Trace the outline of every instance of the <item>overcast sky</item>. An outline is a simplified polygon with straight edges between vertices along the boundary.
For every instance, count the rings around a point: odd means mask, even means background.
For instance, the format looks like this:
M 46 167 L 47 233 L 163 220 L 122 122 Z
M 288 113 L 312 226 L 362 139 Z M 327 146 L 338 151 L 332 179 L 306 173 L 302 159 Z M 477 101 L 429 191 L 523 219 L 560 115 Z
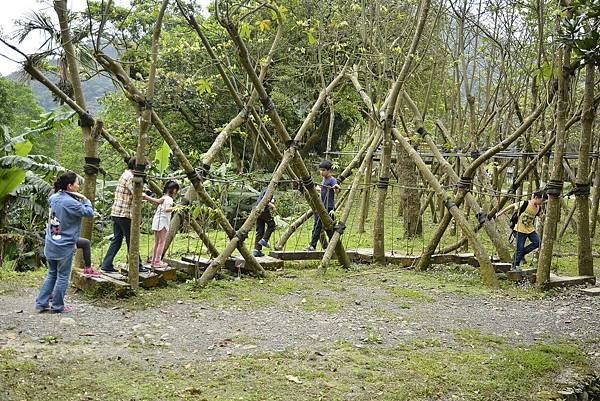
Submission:
M 44 11 L 55 19 L 55 23 L 57 24 L 55 13 L 53 9 L 51 0 L 2 0 L 2 8 L 0 12 L 0 33 L 5 39 L 9 39 L 16 28 L 14 22 L 19 19 L 23 19 L 33 11 Z M 1 55 L 5 55 L 17 60 L 22 60 L 22 57 L 4 45 L 0 43 L 0 75 L 6 75 L 20 68 L 18 64 L 9 60 Z M 28 54 L 36 52 L 43 42 L 43 38 L 37 34 L 31 34 L 29 38 L 22 44 L 18 45 L 21 50 Z M 86 6 L 86 0 L 68 0 L 68 7 L 72 10 L 83 10 Z M 119 5 L 125 5 L 129 4 L 129 0 L 113 0 L 113 3 Z M 210 0 L 203 0 L 199 2 L 204 8 Z M 17 45 L 17 41 L 9 40 L 13 45 Z

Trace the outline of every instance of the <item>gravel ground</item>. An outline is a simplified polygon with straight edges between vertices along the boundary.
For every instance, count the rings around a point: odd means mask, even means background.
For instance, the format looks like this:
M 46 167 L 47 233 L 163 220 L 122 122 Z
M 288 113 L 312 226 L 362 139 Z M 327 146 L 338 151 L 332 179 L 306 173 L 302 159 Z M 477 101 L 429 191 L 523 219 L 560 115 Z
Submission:
M 212 360 L 228 355 L 299 348 L 320 349 L 337 340 L 345 340 L 362 345 L 375 333 L 378 342 L 389 346 L 419 338 L 438 339 L 443 343 L 451 343 L 457 330 L 475 328 L 486 334 L 497 334 L 519 343 L 528 343 L 550 339 L 569 339 L 581 341 L 596 367 L 600 368 L 600 298 L 581 295 L 577 289 L 566 290 L 543 300 L 525 300 L 506 297 L 445 293 L 434 290 L 423 290 L 432 300 L 409 300 L 408 305 L 388 296 L 383 288 L 373 283 L 364 284 L 357 280 L 345 286 L 343 307 L 334 312 L 307 311 L 303 307 L 303 291 L 295 291 L 279 297 L 272 305 L 250 309 L 227 305 L 225 301 L 219 306 L 194 300 L 174 301 L 143 310 L 129 310 L 122 307 L 104 307 L 75 294 L 70 296 L 69 302 L 75 310 L 68 314 L 37 314 L 32 307 L 37 288 L 21 288 L 11 294 L 0 296 L 3 307 L 0 313 L 0 348 L 35 349 L 42 346 L 44 336 L 53 336 L 86 354 L 100 352 L 108 356 L 139 355 L 145 358 L 197 359 Z M 321 297 L 334 297 L 338 294 L 325 289 L 317 295 Z

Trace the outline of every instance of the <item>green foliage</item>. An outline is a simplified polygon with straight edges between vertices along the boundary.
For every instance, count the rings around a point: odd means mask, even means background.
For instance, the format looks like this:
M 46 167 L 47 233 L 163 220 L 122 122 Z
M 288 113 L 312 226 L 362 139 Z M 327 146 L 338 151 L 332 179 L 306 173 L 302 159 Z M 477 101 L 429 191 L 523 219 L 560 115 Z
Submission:
M 15 82 L 0 76 L 0 126 L 8 126 L 11 132 L 20 133 L 26 130 L 31 120 L 37 117 L 43 111 L 35 99 L 29 86 Z
M 171 153 L 171 150 L 165 140 L 162 145 L 156 152 L 155 157 L 156 164 L 159 171 L 162 176 L 167 169 L 169 165 L 169 157 Z
M 3 127 L 2 140 L 0 144 L 0 234 L 6 233 L 9 227 L 15 233 L 14 244 L 18 248 L 11 250 L 6 247 L 7 242 L 0 238 L 0 257 L 14 257 L 18 269 L 29 268 L 35 268 L 40 265 L 42 257 L 41 246 L 43 239 L 39 233 L 43 231 L 43 227 L 47 218 L 47 200 L 52 192 L 51 182 L 55 174 L 65 170 L 56 161 L 46 156 L 30 153 L 34 147 L 34 142 L 56 126 L 66 123 L 72 118 L 72 112 L 59 118 L 53 113 L 47 113 L 39 120 L 34 121 L 34 126 L 18 136 L 11 136 L 8 127 Z
M 572 2 L 571 12 L 571 16 L 563 18 L 561 22 L 560 40 L 572 47 L 577 56 L 585 60 L 600 61 L 600 3 L 596 0 L 577 0 Z

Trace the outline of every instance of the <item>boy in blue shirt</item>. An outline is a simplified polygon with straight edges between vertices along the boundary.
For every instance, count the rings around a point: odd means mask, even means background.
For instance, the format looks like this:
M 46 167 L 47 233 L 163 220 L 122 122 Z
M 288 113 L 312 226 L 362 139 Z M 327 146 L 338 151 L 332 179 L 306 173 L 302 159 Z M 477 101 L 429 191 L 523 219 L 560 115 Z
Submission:
M 320 174 L 323 178 L 321 184 L 316 186 L 318 191 L 320 189 L 321 199 L 326 209 L 330 214 L 335 208 L 335 193 L 340 191 L 340 186 L 337 180 L 333 175 L 331 170 L 332 168 L 332 162 L 328 160 L 324 160 L 319 164 Z M 305 250 L 310 251 L 315 251 L 322 229 L 322 222 L 317 213 L 314 213 L 314 222 L 311 241 L 309 245 Z

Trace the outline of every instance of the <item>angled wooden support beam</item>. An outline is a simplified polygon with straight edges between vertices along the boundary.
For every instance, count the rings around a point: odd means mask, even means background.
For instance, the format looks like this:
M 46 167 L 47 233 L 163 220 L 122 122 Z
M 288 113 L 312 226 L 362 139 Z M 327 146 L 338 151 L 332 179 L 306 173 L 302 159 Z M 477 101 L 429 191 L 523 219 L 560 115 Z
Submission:
M 227 244 L 224 249 L 210 264 L 203 273 L 198 282 L 199 286 L 205 286 L 224 265 L 226 260 L 231 256 L 232 252 L 236 249 L 238 242 L 243 241 L 247 238 L 249 232 L 256 222 L 256 221 L 267 205 L 270 202 L 276 187 L 281 179 L 289 164 L 296 154 L 296 147 L 293 143 L 284 153 L 283 159 L 274 172 L 263 197 L 254 207 L 236 234 Z
M 435 158 L 453 183 L 461 185 L 469 185 L 471 181 L 462 182 L 460 178 L 454 169 L 442 155 L 431 136 L 424 127 L 421 114 L 414 102 L 406 92 L 402 90 L 402 96 L 413 112 L 415 125 L 417 130 L 428 145 Z M 508 245 L 503 242 L 493 223 L 487 219 L 487 215 L 478 203 L 473 195 L 469 192 L 465 196 L 466 201 L 468 206 L 479 216 L 487 234 L 496 249 L 499 256 L 502 261 L 510 261 L 512 258 L 512 253 Z M 418 269 L 425 269 L 429 264 L 426 255 L 423 255 L 418 264 Z
M 439 197 L 445 200 L 445 205 L 450 215 L 455 218 L 461 229 L 468 238 L 474 250 L 476 257 L 480 265 L 479 267 L 483 282 L 492 287 L 498 287 L 498 282 L 496 277 L 494 268 L 491 263 L 490 259 L 482 245 L 479 242 L 473 229 L 467 219 L 443 188 L 438 180 L 425 163 L 419 154 L 403 136 L 399 132 L 397 129 L 392 127 L 391 132 L 393 136 L 401 145 L 416 165 L 424 180 L 426 180 Z M 356 72 L 351 77 L 352 81 L 368 109 L 372 109 L 372 101 L 363 89 L 358 79 Z
M 293 139 L 288 133 L 272 100 L 268 94 L 253 67 L 244 41 L 241 38 L 235 24 L 226 17 L 220 19 L 221 24 L 225 27 L 237 48 L 240 62 L 258 93 L 266 113 L 270 118 L 282 142 L 286 143 L 297 142 L 302 138 L 303 131 L 299 130 L 298 134 Z M 291 162 L 291 166 L 294 172 L 302 181 L 310 200 L 310 204 L 321 219 L 324 228 L 327 233 L 331 237 L 334 222 L 327 212 L 315 187 L 310 173 L 301 157 L 298 154 Z M 336 248 L 336 254 L 342 266 L 349 267 L 350 261 L 342 245 L 339 241 Z M 283 25 L 281 22 L 281 16 L 277 8 L 265 5 L 278 15 L 279 22 L 278 26 Z
M 230 238 L 235 237 L 235 231 L 218 205 L 206 191 L 202 184 L 202 179 L 187 158 L 167 128 L 153 109 L 151 116 L 151 121 L 173 152 L 195 189 L 201 201 L 216 212 L 216 220 Z M 123 87 L 124 93 L 132 103 L 138 104 L 143 97 L 139 91 L 132 83 L 120 64 L 120 63 L 101 52 L 97 52 L 95 56 L 99 63 L 120 82 Z M 243 242 L 238 242 L 238 249 L 246 261 L 249 268 L 258 275 L 264 275 L 265 271 L 244 244 Z

